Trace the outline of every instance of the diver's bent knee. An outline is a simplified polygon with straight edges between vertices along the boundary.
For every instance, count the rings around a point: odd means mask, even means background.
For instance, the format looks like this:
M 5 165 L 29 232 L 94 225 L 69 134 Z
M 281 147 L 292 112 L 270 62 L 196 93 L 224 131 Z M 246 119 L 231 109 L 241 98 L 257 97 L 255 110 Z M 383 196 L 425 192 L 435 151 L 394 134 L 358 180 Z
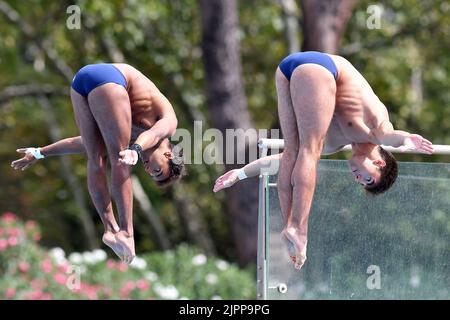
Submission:
M 105 172 L 106 170 L 106 157 L 97 157 L 95 158 L 89 158 L 87 164 L 88 170 L 90 174 L 94 173 Z
M 293 186 L 291 182 L 291 179 L 278 176 L 277 183 L 277 189 L 279 193 L 282 193 L 291 192 Z
M 291 183 L 293 187 L 301 183 L 304 184 L 306 180 L 304 178 L 305 174 L 306 175 L 310 176 L 315 174 L 317 169 L 318 162 L 320 158 L 320 156 L 315 158 L 303 159 L 299 158 L 296 162 L 292 171 L 291 179 Z
M 290 148 L 285 148 L 283 151 L 282 162 L 289 163 L 294 162 L 295 164 L 296 158 L 297 160 L 299 150 L 298 147 L 292 147 Z
M 118 160 L 111 163 L 111 171 L 113 176 L 126 176 L 130 175 L 130 166 L 125 164 L 119 163 Z

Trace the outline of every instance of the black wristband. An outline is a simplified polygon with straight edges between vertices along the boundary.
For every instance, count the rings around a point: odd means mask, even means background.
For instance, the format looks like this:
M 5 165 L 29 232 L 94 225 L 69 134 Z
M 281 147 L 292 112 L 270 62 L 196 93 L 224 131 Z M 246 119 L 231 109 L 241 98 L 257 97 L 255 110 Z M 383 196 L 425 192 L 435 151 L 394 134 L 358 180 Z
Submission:
M 136 151 L 140 159 L 142 160 L 142 148 L 138 143 L 137 145 L 136 143 L 132 145 L 127 149 Z

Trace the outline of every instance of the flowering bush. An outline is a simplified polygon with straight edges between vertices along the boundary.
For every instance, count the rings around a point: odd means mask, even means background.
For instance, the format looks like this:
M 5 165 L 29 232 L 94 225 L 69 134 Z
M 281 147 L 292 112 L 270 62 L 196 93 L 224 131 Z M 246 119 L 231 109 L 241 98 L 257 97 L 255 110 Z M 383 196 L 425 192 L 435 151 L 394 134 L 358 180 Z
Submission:
M 39 227 L 32 221 L 22 222 L 13 213 L 5 213 L 0 218 L 0 299 L 252 299 L 255 295 L 254 278 L 251 271 L 240 269 L 223 260 L 206 256 L 194 248 L 182 244 L 174 251 L 145 254 L 136 258 L 130 266 L 109 258 L 104 250 L 98 249 L 90 252 L 66 254 L 61 248 L 45 249 L 38 245 L 40 238 Z

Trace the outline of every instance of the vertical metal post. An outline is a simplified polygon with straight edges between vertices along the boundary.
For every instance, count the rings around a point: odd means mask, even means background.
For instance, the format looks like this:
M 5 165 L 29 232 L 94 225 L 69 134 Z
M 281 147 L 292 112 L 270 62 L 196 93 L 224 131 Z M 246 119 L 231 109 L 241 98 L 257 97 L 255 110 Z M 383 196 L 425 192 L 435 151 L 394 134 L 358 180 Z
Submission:
M 267 174 L 263 174 L 259 176 L 259 195 L 258 218 L 258 232 L 257 259 L 257 300 L 263 300 L 267 299 L 267 250 L 266 246 L 267 228 L 266 222 L 267 200 L 267 192 L 268 178 Z

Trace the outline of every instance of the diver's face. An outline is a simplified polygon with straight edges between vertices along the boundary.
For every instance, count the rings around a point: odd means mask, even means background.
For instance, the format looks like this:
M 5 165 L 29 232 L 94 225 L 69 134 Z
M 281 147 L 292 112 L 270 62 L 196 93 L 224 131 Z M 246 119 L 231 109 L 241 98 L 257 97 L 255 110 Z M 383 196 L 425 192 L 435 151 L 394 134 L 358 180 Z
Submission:
M 167 150 L 160 150 L 163 148 L 159 148 L 151 152 L 144 152 L 143 156 L 144 160 L 144 167 L 146 172 L 151 176 L 153 180 L 158 181 L 162 181 L 169 178 L 170 174 L 169 159 L 171 159 L 172 155 L 171 151 Z
M 371 185 L 378 182 L 381 174 L 380 170 L 385 164 L 384 160 L 380 158 L 372 159 L 364 155 L 353 155 L 351 159 L 348 160 L 348 164 L 351 171 L 355 179 L 355 181 L 359 183 L 364 186 Z

